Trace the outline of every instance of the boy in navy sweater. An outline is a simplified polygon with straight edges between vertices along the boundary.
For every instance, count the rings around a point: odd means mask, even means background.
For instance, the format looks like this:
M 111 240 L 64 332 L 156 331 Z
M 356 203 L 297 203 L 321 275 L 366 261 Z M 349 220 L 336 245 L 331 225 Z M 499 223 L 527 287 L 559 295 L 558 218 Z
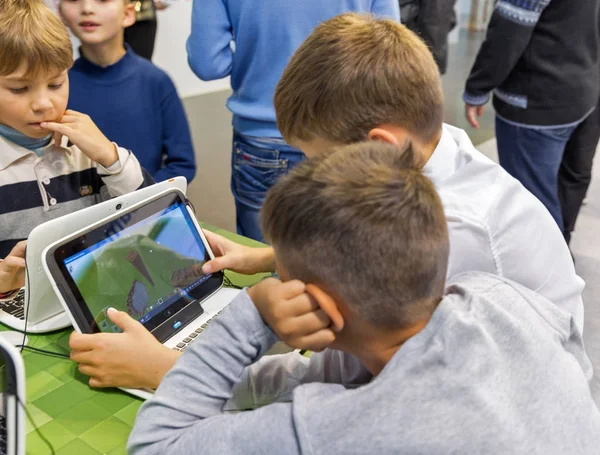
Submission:
M 295 165 L 304 159 L 303 152 L 285 143 L 277 127 L 273 99 L 276 85 L 287 63 L 294 52 L 318 24 L 339 14 L 351 11 L 368 13 L 399 20 L 399 5 L 397 0 L 356 0 L 334 1 L 312 0 L 280 0 L 274 3 L 261 0 L 194 0 L 192 14 L 192 30 L 187 43 L 188 61 L 193 72 L 201 79 L 206 81 L 231 76 L 232 95 L 227 102 L 227 107 L 233 114 L 233 147 L 231 188 L 236 202 L 237 232 L 247 237 L 262 240 L 259 218 L 259 211 L 268 189 Z M 230 45 L 235 40 L 235 53 Z
M 168 75 L 148 61 L 135 54 L 128 45 L 124 45 L 123 30 L 135 22 L 134 6 L 127 0 L 62 0 L 59 9 L 62 19 L 72 32 L 81 41 L 80 56 L 69 73 L 72 88 L 68 108 L 86 112 L 110 139 L 133 151 L 144 168 L 158 181 L 181 175 L 191 181 L 196 173 L 195 157 L 186 116 L 175 87 Z

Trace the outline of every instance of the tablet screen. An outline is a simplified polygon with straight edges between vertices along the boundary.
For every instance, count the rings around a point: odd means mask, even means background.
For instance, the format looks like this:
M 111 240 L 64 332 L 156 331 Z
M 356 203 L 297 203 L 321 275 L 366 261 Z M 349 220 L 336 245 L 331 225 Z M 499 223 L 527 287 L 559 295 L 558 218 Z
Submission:
M 119 328 L 111 322 L 106 313 L 110 307 L 126 312 L 152 330 L 207 292 L 205 284 L 214 275 L 201 273 L 202 266 L 210 257 L 183 201 L 178 198 L 169 201 L 155 202 L 153 208 L 162 207 L 157 212 L 146 206 L 132 212 L 67 244 L 59 253 L 61 268 L 68 273 L 70 286 L 80 303 L 84 305 L 94 331 L 119 332 Z

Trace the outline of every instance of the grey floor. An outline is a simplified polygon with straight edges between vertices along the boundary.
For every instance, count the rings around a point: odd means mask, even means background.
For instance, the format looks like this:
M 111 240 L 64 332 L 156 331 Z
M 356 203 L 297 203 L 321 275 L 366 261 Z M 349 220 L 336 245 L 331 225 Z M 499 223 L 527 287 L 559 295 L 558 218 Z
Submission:
M 190 121 L 199 169 L 195 179 L 190 186 L 188 193 L 201 219 L 211 224 L 235 231 L 235 220 L 233 199 L 229 190 L 231 145 L 231 116 L 224 106 L 230 91 L 222 91 L 183 100 Z M 572 249 L 576 259 L 577 271 L 587 284 L 584 294 L 584 300 L 586 315 L 584 336 L 588 353 L 598 373 L 592 383 L 592 391 L 598 405 L 600 405 L 600 239 L 600 168 L 596 164 L 594 180 L 588 194 L 588 203 L 582 210 L 572 242 Z M 481 121 L 481 129 L 474 130 L 468 126 L 464 117 L 464 105 L 461 99 L 465 81 L 483 37 L 482 33 L 470 33 L 462 30 L 459 42 L 450 48 L 448 73 L 443 77 L 444 90 L 446 99 L 445 110 L 445 121 L 465 129 L 481 151 L 492 159 L 497 160 L 493 121 L 493 109 L 489 105 Z
M 592 383 L 592 391 L 596 403 L 600 408 L 600 264 L 600 242 L 599 238 L 600 230 L 600 168 L 596 160 L 594 172 L 594 179 L 588 193 L 588 203 L 583 208 L 577 223 L 575 234 L 572 240 L 572 250 L 576 260 L 576 269 L 578 273 L 586 282 L 586 287 L 584 293 L 585 318 L 584 339 L 589 357 L 595 367 L 596 374 Z

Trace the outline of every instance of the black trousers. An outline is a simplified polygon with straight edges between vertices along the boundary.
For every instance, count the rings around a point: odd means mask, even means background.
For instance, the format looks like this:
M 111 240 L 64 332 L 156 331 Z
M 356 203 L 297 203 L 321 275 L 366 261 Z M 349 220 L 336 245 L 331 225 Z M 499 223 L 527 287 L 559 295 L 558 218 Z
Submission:
M 157 28 L 157 22 L 155 18 L 154 20 L 147 20 L 136 22 L 131 26 L 126 28 L 124 34 L 125 42 L 129 44 L 135 53 L 151 61 L 153 54 Z
M 568 244 L 570 242 L 571 234 L 574 230 L 577 218 L 591 181 L 593 161 L 600 137 L 600 99 L 597 108 L 577 128 L 566 145 L 558 176 L 558 191 L 563 217 L 563 234 Z

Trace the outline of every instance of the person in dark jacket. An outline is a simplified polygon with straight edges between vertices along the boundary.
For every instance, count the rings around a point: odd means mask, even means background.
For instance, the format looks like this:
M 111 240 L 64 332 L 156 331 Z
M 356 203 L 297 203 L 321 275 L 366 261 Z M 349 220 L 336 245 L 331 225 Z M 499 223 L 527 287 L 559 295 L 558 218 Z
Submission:
M 450 32 L 456 25 L 456 15 L 454 9 L 456 0 L 399 0 L 401 11 L 401 22 L 422 38 L 430 48 L 441 74 L 445 74 L 447 69 L 448 51 L 448 36 Z
M 481 115 L 490 97 L 490 91 L 494 93 L 493 105 L 496 111 L 496 131 L 500 164 L 544 203 L 562 230 L 563 216 L 558 193 L 558 181 L 559 169 L 566 145 L 575 130 L 595 109 L 600 91 L 599 34 L 600 1 L 594 0 L 580 0 L 575 8 L 571 2 L 555 0 L 499 0 L 496 5 L 489 24 L 486 38 L 481 47 L 467 82 L 463 97 L 467 119 L 474 128 L 479 128 L 477 117 Z

